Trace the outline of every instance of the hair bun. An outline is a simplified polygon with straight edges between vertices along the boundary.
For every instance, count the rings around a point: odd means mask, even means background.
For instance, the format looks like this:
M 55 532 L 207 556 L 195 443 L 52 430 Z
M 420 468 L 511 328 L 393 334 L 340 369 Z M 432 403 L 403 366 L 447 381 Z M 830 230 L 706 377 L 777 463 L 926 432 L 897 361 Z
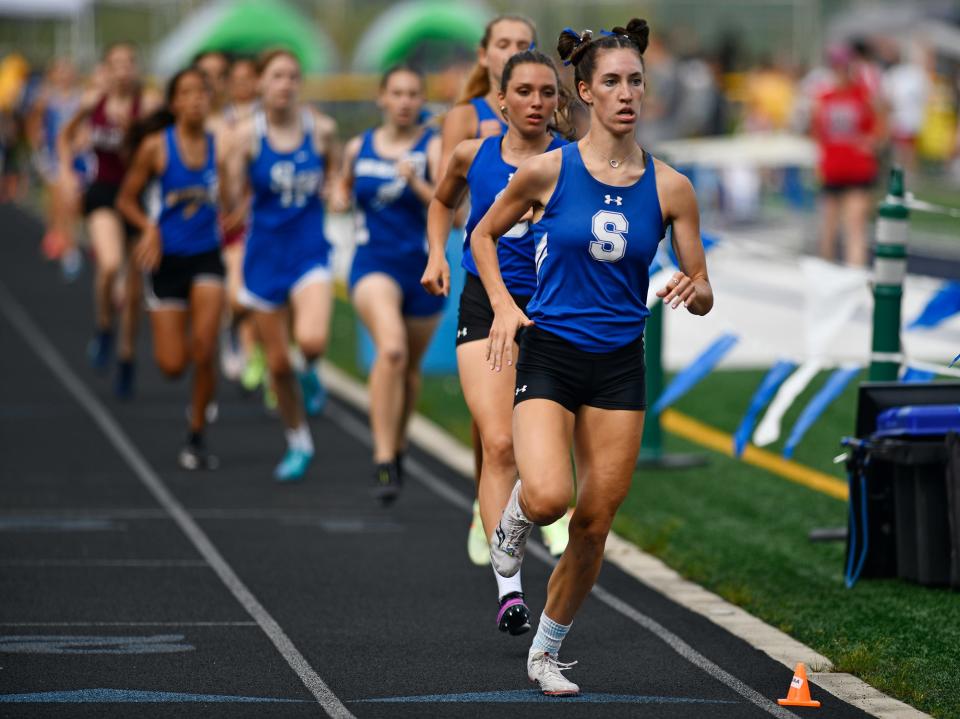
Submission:
M 565 65 L 571 64 L 576 65 L 580 59 L 593 38 L 593 34 L 591 30 L 587 29 L 579 33 L 568 27 L 563 30 L 560 35 L 558 41 L 557 50 L 558 54 Z
M 642 55 L 648 47 L 650 27 L 645 19 L 632 18 L 628 23 L 626 27 L 616 27 L 611 31 L 615 34 L 625 35 L 636 43 Z

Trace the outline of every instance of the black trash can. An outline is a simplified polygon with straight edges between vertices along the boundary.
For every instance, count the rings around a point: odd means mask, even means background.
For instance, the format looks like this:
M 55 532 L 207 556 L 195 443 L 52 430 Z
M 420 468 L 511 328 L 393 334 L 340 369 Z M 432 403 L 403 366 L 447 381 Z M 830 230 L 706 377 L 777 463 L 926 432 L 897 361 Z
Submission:
M 847 582 L 850 586 L 857 578 L 895 576 L 925 585 L 960 587 L 960 446 L 955 433 L 960 430 L 960 404 L 895 407 L 882 412 L 877 418 L 876 430 L 866 442 L 859 443 L 851 458 L 851 511 L 848 543 Z

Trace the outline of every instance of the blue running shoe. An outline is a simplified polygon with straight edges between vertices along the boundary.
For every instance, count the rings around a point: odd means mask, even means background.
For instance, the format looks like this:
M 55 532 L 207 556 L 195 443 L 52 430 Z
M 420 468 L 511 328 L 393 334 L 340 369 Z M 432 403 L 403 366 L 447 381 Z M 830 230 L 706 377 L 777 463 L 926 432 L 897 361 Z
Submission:
M 120 360 L 117 366 L 117 373 L 114 384 L 114 393 L 117 398 L 123 400 L 132 399 L 134 392 L 135 364 L 134 360 Z
M 327 400 L 327 392 L 316 371 L 312 368 L 298 375 L 303 396 L 303 400 L 306 413 L 310 416 L 317 416 L 322 412 Z
M 280 462 L 274 470 L 274 478 L 280 482 L 285 482 L 298 481 L 302 479 L 313 457 L 313 453 L 308 452 L 298 449 L 289 448 Z
M 89 341 L 87 348 L 87 353 L 90 364 L 93 369 L 100 373 L 106 372 L 111 360 L 113 352 L 114 336 L 112 331 L 98 331 L 96 335 Z

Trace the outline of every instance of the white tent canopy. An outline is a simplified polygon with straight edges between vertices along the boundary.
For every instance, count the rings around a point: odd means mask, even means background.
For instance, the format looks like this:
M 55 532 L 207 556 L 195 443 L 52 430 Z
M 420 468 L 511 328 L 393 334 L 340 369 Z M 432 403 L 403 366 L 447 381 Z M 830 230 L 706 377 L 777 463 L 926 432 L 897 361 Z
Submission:
M 60 18 L 70 18 L 74 17 L 90 4 L 90 0 L 0 0 L 0 17 L 43 18 L 51 19 Z

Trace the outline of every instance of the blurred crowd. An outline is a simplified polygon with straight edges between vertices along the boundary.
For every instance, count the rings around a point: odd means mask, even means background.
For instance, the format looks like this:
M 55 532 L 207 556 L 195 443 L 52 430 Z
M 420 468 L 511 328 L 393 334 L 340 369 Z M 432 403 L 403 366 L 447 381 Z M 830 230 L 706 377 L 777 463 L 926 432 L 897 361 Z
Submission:
M 852 264 L 865 264 L 867 256 L 867 221 L 883 169 L 894 163 L 904 167 L 910 180 L 919 173 L 960 180 L 960 61 L 935 52 L 918 38 L 870 37 L 829 44 L 820 64 L 799 67 L 782 57 L 765 56 L 748 63 L 736 38 L 723 39 L 711 53 L 699 48 L 689 36 L 680 33 L 653 37 L 645 56 L 648 79 L 639 139 L 650 147 L 675 139 L 727 136 L 742 133 L 783 132 L 812 137 L 820 151 L 815 176 L 819 192 L 821 226 L 818 239 L 821 256 L 837 259 L 836 239 L 841 230 L 845 240 L 841 258 Z M 73 112 L 83 87 L 95 87 L 99 81 L 96 69 L 84 79 L 68 60 L 53 61 L 45 68 L 30 67 L 24 58 L 14 53 L 0 59 L 0 202 L 14 199 L 25 192 L 31 178 L 45 179 L 59 123 Z M 757 172 L 740 172 L 739 181 L 746 186 L 745 215 L 749 220 L 767 176 Z M 723 179 L 728 204 L 733 208 L 738 180 L 734 173 Z M 438 76 L 437 88 L 458 86 L 456 67 Z M 776 173 L 776 185 L 800 187 L 799 173 Z M 344 126 L 350 126 L 350 118 L 338 116 L 335 98 L 318 98 Z M 794 203 L 808 208 L 812 197 L 807 189 L 807 198 Z M 49 198 L 55 216 L 58 199 L 54 193 Z M 47 244 L 48 253 L 58 254 L 60 248 Z M 711 198 L 704 196 L 702 203 L 708 212 Z

